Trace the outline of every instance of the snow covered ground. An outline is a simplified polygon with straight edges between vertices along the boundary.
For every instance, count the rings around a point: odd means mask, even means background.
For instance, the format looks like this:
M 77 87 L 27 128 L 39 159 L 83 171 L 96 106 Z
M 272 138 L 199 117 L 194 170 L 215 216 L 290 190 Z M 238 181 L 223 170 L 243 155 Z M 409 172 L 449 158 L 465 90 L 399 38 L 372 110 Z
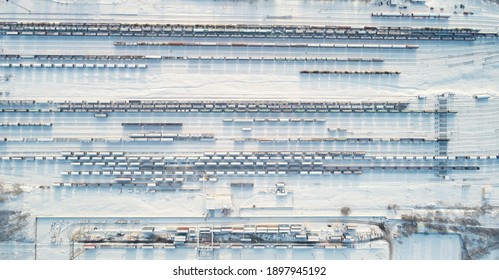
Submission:
M 154 37 L 101 37 L 0 35 L 0 55 L 21 55 L 25 58 L 0 58 L 0 64 L 82 63 L 93 64 L 146 64 L 148 68 L 28 68 L 0 67 L 0 102 L 17 100 L 56 101 L 171 100 L 241 100 L 341 102 L 409 102 L 408 110 L 436 110 L 441 95 L 445 94 L 449 109 L 457 112 L 444 118 L 435 113 L 300 113 L 292 112 L 270 113 L 110 113 L 107 118 L 95 118 L 92 112 L 40 113 L 0 112 L 0 123 L 53 123 L 52 127 L 0 126 L 0 139 L 15 139 L 0 143 L 0 182 L 8 186 L 19 183 L 24 192 L 0 202 L 0 209 L 28 211 L 32 219 L 25 231 L 29 240 L 35 242 L 34 217 L 112 217 L 116 216 L 181 217 L 205 217 L 209 207 L 231 206 L 233 217 L 290 216 L 341 216 L 340 209 L 346 205 L 352 209 L 351 216 L 385 216 L 398 219 L 401 214 L 412 214 L 415 206 L 459 206 L 475 207 L 487 204 L 497 207 L 499 202 L 498 154 L 499 150 L 499 82 L 498 38 L 479 37 L 474 41 L 309 39 Z M 427 1 L 427 5 L 410 5 L 405 9 L 376 5 L 376 1 L 185 1 L 70 0 L 0 2 L 0 21 L 17 21 L 165 23 L 280 24 L 374 26 L 449 27 L 477 28 L 484 32 L 498 32 L 499 6 L 486 1 L 476 0 L 454 1 Z M 339 165 L 433 166 L 452 165 L 479 167 L 479 170 L 452 170 L 445 172 L 425 170 L 365 170 L 360 175 L 332 174 L 219 175 L 216 182 L 187 180 L 182 187 L 196 191 L 163 191 L 137 187 L 51 187 L 54 182 L 109 182 L 111 177 L 88 175 L 65 176 L 61 172 L 81 170 L 96 171 L 98 167 L 75 166 L 68 160 L 43 160 L 13 159 L 8 157 L 57 157 L 64 151 L 123 151 L 132 156 L 202 156 L 204 152 L 300 151 L 360 151 L 375 159 L 337 159 L 333 160 L 309 159 Z M 455 235 L 433 235 L 414 235 L 395 243 L 393 259 L 461 259 L 461 244 Z M 267 43 L 276 41 L 280 43 L 416 44 L 418 49 L 225 47 L 175 46 L 114 46 L 113 42 L 244 42 Z M 30 55 L 122 55 L 202 57 L 373 58 L 384 59 L 380 62 L 238 60 L 209 59 L 205 60 L 154 59 L 118 60 L 35 59 Z M 219 259 L 292 259 L 296 258 L 341 259 L 384 259 L 389 257 L 385 249 L 357 251 L 285 253 L 219 251 Z M 421 159 L 440 155 L 441 147 L 435 142 L 418 143 L 380 142 L 254 142 L 236 143 L 235 138 L 288 138 L 366 137 L 386 139 L 408 137 L 438 138 L 443 128 L 449 140 L 444 157 L 469 156 L 467 159 Z M 127 138 L 133 133 L 213 133 L 217 141 L 133 142 L 85 142 L 89 138 Z M 300 70 L 401 71 L 400 75 L 300 75 Z M 450 19 L 371 18 L 371 12 L 389 12 L 447 14 Z M 324 119 L 324 122 L 228 124 L 226 118 Z M 86 258 L 126 258 L 164 259 L 171 255 L 159 253 L 111 251 Z M 31 243 L 0 245 L 8 253 L 0 258 L 33 258 Z M 162 128 L 123 128 L 122 122 L 167 122 L 183 124 L 180 130 Z M 15 138 L 69 138 L 79 138 L 76 142 L 19 141 Z M 285 197 L 275 196 L 275 184 L 284 181 L 289 194 Z M 495 228 L 499 226 L 497 215 L 483 220 L 484 226 Z M 237 189 L 229 186 L 235 182 L 254 183 L 253 189 Z M 345 135 L 332 134 L 327 128 L 345 128 Z M 178 258 L 196 258 L 193 252 L 179 253 Z M 397 204 L 401 209 L 396 213 L 387 209 L 388 204 Z M 0 104 L 0 109 L 12 109 L 14 105 Z M 474 99 L 475 95 L 488 96 L 484 100 Z M 465 5 L 466 9 L 454 8 L 456 3 Z
M 407 238 L 402 239 L 399 245 L 395 246 L 394 259 L 413 260 L 458 260 L 462 259 L 461 242 L 459 235 L 434 235 L 416 234 L 418 235 L 413 235 Z

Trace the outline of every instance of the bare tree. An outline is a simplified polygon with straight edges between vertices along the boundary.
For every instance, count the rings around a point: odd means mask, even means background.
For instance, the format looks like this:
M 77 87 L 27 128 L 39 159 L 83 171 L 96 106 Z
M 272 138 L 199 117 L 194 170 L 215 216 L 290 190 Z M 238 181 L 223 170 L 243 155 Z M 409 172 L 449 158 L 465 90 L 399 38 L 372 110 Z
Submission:
M 344 216 L 349 216 L 351 213 L 351 208 L 346 206 L 344 207 L 342 207 L 341 210 L 341 214 Z

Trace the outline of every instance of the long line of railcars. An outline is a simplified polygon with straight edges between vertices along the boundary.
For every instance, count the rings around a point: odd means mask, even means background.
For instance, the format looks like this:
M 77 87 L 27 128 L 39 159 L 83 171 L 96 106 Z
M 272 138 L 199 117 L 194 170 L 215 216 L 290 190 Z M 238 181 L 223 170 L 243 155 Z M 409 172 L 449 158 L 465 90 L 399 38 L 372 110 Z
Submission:
M 21 68 L 26 69 L 32 68 L 57 69 L 62 68 L 69 69 L 88 68 L 92 68 L 96 69 L 100 68 L 113 69 L 127 68 L 128 69 L 143 69 L 148 68 L 147 64 L 118 64 L 106 63 L 102 64 L 84 63 L 76 63 L 78 64 L 70 63 L 54 63 L 56 64 L 50 63 L 0 63 L 0 68 Z
M 27 101 L 19 102 L 11 100 L 0 100 L 0 111 L 7 113 L 19 113 L 23 112 L 27 113 L 46 112 L 86 112 L 90 113 L 133 112 L 175 112 L 180 113 L 197 112 L 201 113 L 218 112 L 245 113 L 357 113 L 448 113 L 452 114 L 457 112 L 446 108 L 417 110 L 406 110 L 410 102 L 297 102 L 263 101 L 176 101 L 157 100 L 147 101 L 136 100 L 120 101 L 98 102 L 77 102 L 73 101 L 57 102 L 41 102 Z
M 150 55 L 146 56 L 130 56 L 108 55 L 23 55 L 5 54 L 0 56 L 0 59 L 9 60 L 24 60 L 28 59 L 41 60 L 122 60 L 126 61 L 129 60 L 193 60 L 199 61 L 210 60 L 216 60 L 231 61 L 229 60 L 248 61 L 316 61 L 339 62 L 383 62 L 384 58 L 368 58 L 350 57 L 346 58 L 332 57 L 307 57 L 285 56 L 273 56 L 269 57 L 247 56 L 154 56 Z M 40 63 L 0 63 L 0 67 L 5 68 L 147 68 L 147 64 L 127 64 L 121 63 L 117 64 L 109 63 L 100 64 L 90 63 Z
M 417 156 L 413 155 L 379 156 L 368 155 L 364 152 L 357 151 L 353 152 L 344 151 L 340 152 L 249 152 L 249 155 L 243 155 L 239 152 L 231 153 L 233 152 L 225 153 L 218 152 L 213 156 L 201 156 L 197 155 L 185 156 L 167 156 L 159 154 L 155 156 L 147 155 L 127 155 L 122 152 L 64 152 L 60 155 L 54 155 L 36 154 L 32 156 L 16 155 L 5 155 L 0 157 L 0 160 L 6 161 L 11 160 L 39 160 L 76 161 L 85 162 L 89 161 L 102 162 L 109 164 L 122 161 L 129 161 L 154 162 L 161 161 L 166 163 L 208 161 L 219 162 L 219 161 L 250 160 L 318 160 L 349 159 L 382 160 L 427 161 L 431 160 L 464 161 L 499 159 L 499 154 L 495 155 L 481 155 L 477 156 L 473 155 L 439 156 L 433 156 L 425 155 Z
M 357 39 L 397 39 L 420 40 L 428 39 L 451 40 L 475 40 L 477 36 L 483 36 L 478 29 L 462 28 L 442 28 L 426 27 L 422 28 L 400 27 L 387 27 L 383 26 L 377 27 L 325 26 L 295 25 L 188 25 L 155 24 L 95 23 L 61 22 L 57 23 L 26 22 L 1 22 L 0 31 L 3 35 L 21 35 L 28 36 L 32 35 L 45 36 L 137 36 L 144 37 L 148 36 L 169 37 L 175 36 L 190 37 L 200 36 L 205 37 L 248 37 L 252 38 L 265 37 L 310 38 L 334 38 Z
M 327 43 L 260 43 L 238 42 L 192 42 L 188 41 L 182 42 L 162 42 L 152 41 L 148 42 L 144 41 L 137 42 L 123 41 L 113 42 L 114 46 L 121 47 L 153 46 L 185 47 L 246 47 L 257 48 L 255 47 L 264 48 L 354 48 L 385 49 L 415 49 L 419 48 L 419 45 L 409 44 L 345 44 L 337 43 L 333 44 Z

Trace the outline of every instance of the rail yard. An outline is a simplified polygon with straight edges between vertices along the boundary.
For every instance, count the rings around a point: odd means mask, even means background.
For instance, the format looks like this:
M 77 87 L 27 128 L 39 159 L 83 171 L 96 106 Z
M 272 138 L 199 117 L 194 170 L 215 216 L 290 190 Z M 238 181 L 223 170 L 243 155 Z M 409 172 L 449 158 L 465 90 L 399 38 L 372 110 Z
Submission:
M 43 259 L 479 259 L 498 259 L 497 234 L 499 227 L 499 123 L 498 74 L 499 6 L 488 1 L 287 1 L 179 1 L 148 1 L 139 8 L 130 1 L 97 0 L 100 9 L 83 1 L 0 2 L 0 213 L 29 213 L 29 218 L 0 245 L 6 252 L 0 258 Z M 427 238 L 439 248 L 415 246 Z

